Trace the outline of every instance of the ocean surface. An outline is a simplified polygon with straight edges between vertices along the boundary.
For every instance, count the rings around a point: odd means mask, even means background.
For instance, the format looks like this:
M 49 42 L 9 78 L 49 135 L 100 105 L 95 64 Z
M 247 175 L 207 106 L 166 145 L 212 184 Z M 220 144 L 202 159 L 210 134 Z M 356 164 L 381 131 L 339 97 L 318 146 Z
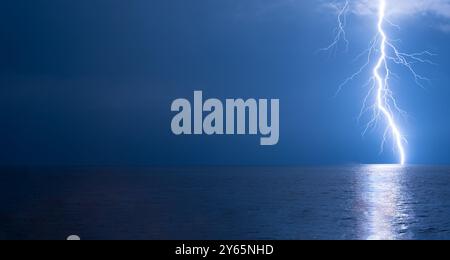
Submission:
M 450 239 L 450 167 L 434 167 L 416 166 L 406 167 L 382 165 L 363 165 L 359 166 L 312 168 L 266 167 L 142 168 L 1 168 L 0 173 L 0 239 L 65 239 L 70 235 L 77 235 L 83 239 L 224 239 L 228 240 L 241 239 Z

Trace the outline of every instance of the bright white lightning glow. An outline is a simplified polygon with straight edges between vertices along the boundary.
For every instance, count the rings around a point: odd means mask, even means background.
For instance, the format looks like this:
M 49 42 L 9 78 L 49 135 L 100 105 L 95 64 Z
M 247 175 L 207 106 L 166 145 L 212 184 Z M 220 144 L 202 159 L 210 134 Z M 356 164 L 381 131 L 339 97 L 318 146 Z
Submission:
M 386 5 L 386 0 L 379 0 L 378 27 L 378 32 L 381 37 L 380 48 L 380 56 L 376 65 L 373 71 L 374 76 L 377 82 L 377 105 L 378 109 L 382 112 L 386 119 L 393 136 L 400 158 L 400 164 L 404 165 L 406 161 L 406 157 L 405 150 L 403 144 L 404 137 L 402 135 L 397 125 L 391 112 L 386 106 L 386 97 L 385 93 L 389 91 L 388 88 L 388 82 L 390 71 L 386 59 L 386 52 L 387 36 L 383 28 L 383 25 L 385 21 Z M 381 76 L 380 71 L 384 66 L 385 72 L 384 78 Z
M 362 74 L 372 64 L 374 64 L 371 70 L 372 76 L 364 86 L 372 86 L 363 101 L 363 107 L 360 112 L 359 119 L 366 113 L 371 110 L 373 114 L 372 118 L 364 130 L 363 135 L 381 119 L 386 123 L 386 128 L 382 141 L 381 150 L 383 150 L 389 133 L 392 137 L 395 149 L 399 157 L 399 164 L 404 165 L 406 162 L 406 150 L 404 146 L 407 142 L 405 137 L 400 130 L 395 115 L 397 114 L 405 116 L 406 112 L 400 109 L 394 96 L 389 84 L 390 78 L 395 75 L 392 71 L 390 65 L 400 65 L 410 72 L 417 85 L 422 86 L 422 81 L 429 81 L 428 79 L 418 74 L 412 66 L 416 63 L 422 63 L 435 64 L 427 58 L 434 55 L 427 51 L 409 54 L 400 51 L 390 40 L 384 26 L 389 25 L 399 30 L 399 26 L 395 25 L 386 17 L 387 5 L 387 0 L 376 0 L 378 8 L 377 17 L 377 33 L 370 43 L 369 48 L 357 57 L 358 59 L 365 56 L 366 60 L 363 66 L 355 73 L 349 77 L 339 86 L 337 94 L 339 94 L 345 86 Z M 320 50 L 323 51 L 329 51 L 334 50 L 339 47 L 340 42 L 344 42 L 348 50 L 349 43 L 345 29 L 347 22 L 347 16 L 354 6 L 351 4 L 350 0 L 344 0 L 342 5 L 335 1 L 329 5 L 337 11 L 337 27 L 335 30 L 335 37 L 332 43 L 327 47 Z M 375 101 L 373 105 L 368 105 L 372 95 Z M 371 60 L 376 55 L 376 63 Z

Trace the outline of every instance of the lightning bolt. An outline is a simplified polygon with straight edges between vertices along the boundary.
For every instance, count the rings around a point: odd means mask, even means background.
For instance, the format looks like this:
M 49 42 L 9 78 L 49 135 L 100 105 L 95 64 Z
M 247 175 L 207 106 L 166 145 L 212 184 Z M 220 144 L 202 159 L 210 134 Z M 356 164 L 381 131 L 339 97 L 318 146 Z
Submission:
M 385 29 L 386 24 L 390 25 L 398 29 L 399 27 L 386 18 L 387 0 L 377 0 L 378 4 L 376 29 L 378 31 L 367 49 L 356 58 L 366 57 L 365 63 L 352 75 L 345 80 L 338 88 L 336 95 L 340 93 L 344 87 L 363 73 L 367 68 L 371 66 L 373 57 L 376 56 L 376 61 L 371 70 L 373 74 L 364 86 L 372 86 L 363 101 L 363 106 L 359 116 L 359 120 L 366 113 L 372 110 L 373 116 L 366 126 L 363 135 L 381 119 L 386 123 L 386 127 L 381 146 L 381 153 L 390 133 L 392 137 L 395 151 L 398 155 L 399 164 L 405 165 L 407 158 L 405 146 L 407 139 L 402 133 L 396 119 L 396 114 L 405 116 L 406 112 L 400 109 L 391 89 L 389 84 L 391 77 L 396 75 L 392 71 L 390 64 L 399 65 L 405 67 L 412 75 L 417 85 L 423 87 L 422 82 L 430 80 L 418 74 L 412 66 L 416 63 L 424 63 L 435 64 L 427 58 L 435 55 L 427 51 L 423 52 L 410 54 L 402 52 L 391 42 Z M 348 50 L 349 43 L 345 29 L 347 22 L 347 16 L 351 9 L 350 1 L 346 0 L 342 5 L 335 2 L 331 5 L 337 10 L 337 21 L 338 25 L 335 30 L 335 37 L 332 43 L 327 47 L 320 50 L 322 51 L 330 51 L 335 49 L 339 46 L 340 42 L 344 42 Z M 369 101 L 373 96 L 375 100 L 373 105 L 368 105 Z
M 381 37 L 380 46 L 380 56 L 373 71 L 374 78 L 376 79 L 377 89 L 377 93 L 376 98 L 377 102 L 377 106 L 384 116 L 392 133 L 400 158 L 400 164 L 404 165 L 406 161 L 405 149 L 402 143 L 406 140 L 400 131 L 398 126 L 391 111 L 387 102 L 387 96 L 390 91 L 388 85 L 390 70 L 387 62 L 386 47 L 388 43 L 388 39 L 383 27 L 385 19 L 386 7 L 386 0 L 379 0 L 378 25 L 378 33 Z M 380 71 L 382 67 L 384 67 L 385 73 L 383 78 Z

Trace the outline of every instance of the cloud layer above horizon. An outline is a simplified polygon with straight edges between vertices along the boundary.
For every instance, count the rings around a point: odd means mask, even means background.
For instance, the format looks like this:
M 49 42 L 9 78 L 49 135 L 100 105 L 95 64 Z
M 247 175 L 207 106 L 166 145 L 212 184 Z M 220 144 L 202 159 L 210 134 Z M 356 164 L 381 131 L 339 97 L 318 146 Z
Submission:
M 420 15 L 433 15 L 437 16 L 441 18 L 450 18 L 450 0 L 388 0 L 387 3 L 388 11 L 390 15 L 399 15 L 403 16 Z M 351 2 L 351 8 L 353 13 L 360 15 L 366 15 L 373 14 L 377 9 L 378 5 L 378 1 L 370 0 L 355 0 Z
M 402 17 L 427 16 L 434 16 L 437 20 L 436 24 L 430 26 L 434 28 L 446 33 L 450 33 L 450 0 L 387 0 L 387 16 Z M 348 11 L 358 16 L 369 16 L 374 15 L 377 13 L 379 1 L 375 0 L 348 0 L 349 4 L 349 8 Z M 337 12 L 342 8 L 346 1 L 346 0 L 333 1 L 329 0 L 324 2 L 324 6 L 329 9 Z

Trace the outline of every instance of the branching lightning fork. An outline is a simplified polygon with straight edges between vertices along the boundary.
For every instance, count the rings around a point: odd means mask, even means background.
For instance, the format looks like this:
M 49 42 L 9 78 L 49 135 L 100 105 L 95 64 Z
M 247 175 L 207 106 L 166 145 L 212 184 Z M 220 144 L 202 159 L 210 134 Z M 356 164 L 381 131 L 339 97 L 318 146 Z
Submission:
M 407 113 L 400 109 L 389 85 L 391 77 L 395 75 L 392 70 L 390 65 L 394 64 L 404 66 L 412 75 L 417 85 L 422 86 L 423 81 L 429 81 L 428 79 L 418 74 L 413 67 L 414 63 L 426 63 L 433 64 L 429 57 L 434 55 L 428 51 L 410 54 L 401 52 L 390 39 L 385 29 L 385 25 L 390 25 L 396 28 L 400 28 L 386 18 L 387 0 L 377 0 L 378 4 L 377 16 L 376 35 L 370 43 L 368 48 L 356 58 L 367 57 L 366 61 L 361 68 L 348 78 L 339 86 L 337 94 L 348 84 L 362 74 L 369 67 L 373 64 L 372 75 L 365 86 L 371 86 L 369 91 L 363 102 L 363 107 L 360 114 L 359 119 L 367 112 L 372 111 L 373 115 L 372 119 L 368 122 L 363 133 L 364 134 L 381 119 L 386 123 L 386 128 L 381 146 L 382 151 L 389 135 L 391 135 L 396 152 L 399 158 L 399 164 L 404 165 L 407 160 L 405 145 L 407 141 L 400 128 L 396 120 L 399 115 L 404 117 Z M 332 43 L 327 47 L 320 50 L 324 51 L 329 51 L 337 48 L 341 41 L 348 47 L 349 43 L 345 29 L 348 14 L 351 10 L 351 4 L 350 0 L 341 2 L 336 2 L 332 4 L 338 11 L 337 19 L 338 25 L 335 31 L 335 37 Z M 375 102 L 369 106 L 369 100 L 374 97 Z M 372 61 L 374 55 L 376 55 L 376 62 Z

